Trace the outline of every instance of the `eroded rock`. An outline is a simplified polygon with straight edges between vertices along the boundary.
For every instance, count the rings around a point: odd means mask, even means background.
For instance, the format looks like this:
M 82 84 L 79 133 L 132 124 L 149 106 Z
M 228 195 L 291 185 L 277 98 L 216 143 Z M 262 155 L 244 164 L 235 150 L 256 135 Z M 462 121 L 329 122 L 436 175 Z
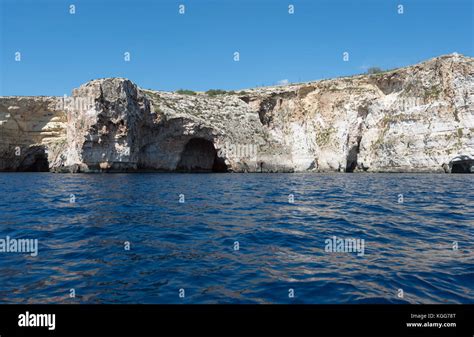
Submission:
M 474 59 L 454 54 L 436 58 L 413 66 L 371 75 L 363 75 L 315 82 L 246 90 L 244 94 L 224 94 L 211 97 L 203 93 L 189 95 L 140 89 L 128 79 L 116 78 L 93 80 L 74 90 L 71 98 L 51 97 L 0 97 L 0 171 L 47 170 L 61 172 L 172 171 L 285 172 L 312 171 L 377 172 L 449 172 L 449 162 L 458 155 L 474 156 Z

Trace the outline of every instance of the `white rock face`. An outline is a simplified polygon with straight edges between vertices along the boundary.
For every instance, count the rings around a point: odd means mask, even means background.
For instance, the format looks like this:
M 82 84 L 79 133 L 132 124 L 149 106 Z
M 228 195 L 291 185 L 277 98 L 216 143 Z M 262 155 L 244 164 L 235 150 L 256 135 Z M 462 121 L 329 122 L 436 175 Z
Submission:
M 365 75 L 300 84 L 252 89 L 237 93 L 229 93 L 210 97 L 202 92 L 193 95 L 154 91 L 141 89 L 127 79 L 118 78 L 94 80 L 74 90 L 71 98 L 41 97 L 0 97 L 0 170 L 48 170 L 75 172 L 105 171 L 174 170 L 253 172 L 351 171 L 385 172 L 444 172 L 449 161 L 460 154 L 474 157 L 474 59 L 454 54 L 436 58 L 417 65 L 372 75 Z M 19 156 L 13 152 L 18 145 L 23 151 Z
M 442 166 L 458 155 L 468 155 L 474 158 L 474 59 L 454 54 L 433 59 L 417 65 L 378 74 L 352 77 L 291 86 L 260 89 L 252 91 L 263 110 L 263 118 L 271 132 L 282 144 L 290 146 L 293 157 L 289 164 L 296 171 L 314 170 L 323 171 L 347 171 L 398 172 L 417 171 L 444 172 Z
M 48 163 L 52 165 L 60 165 L 60 158 L 66 139 L 66 128 L 67 122 L 65 114 L 60 110 L 62 103 L 61 98 L 51 97 L 0 97 L 0 171 L 43 171 L 48 169 Z

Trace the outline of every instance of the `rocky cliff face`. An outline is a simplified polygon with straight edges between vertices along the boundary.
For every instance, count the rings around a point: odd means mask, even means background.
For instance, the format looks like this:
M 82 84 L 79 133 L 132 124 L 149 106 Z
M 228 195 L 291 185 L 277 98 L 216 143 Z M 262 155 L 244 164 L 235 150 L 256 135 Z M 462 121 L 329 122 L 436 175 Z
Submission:
M 94 80 L 74 90 L 71 97 L 0 97 L 0 170 L 46 170 L 71 172 L 152 170 L 161 171 L 295 172 L 299 171 L 442 172 L 449 170 L 447 164 L 458 155 L 474 156 L 474 59 L 454 54 L 436 58 L 417 65 L 372 75 L 363 75 L 301 84 L 253 89 L 238 93 L 229 93 L 211 97 L 203 93 L 190 95 L 141 89 L 127 79 L 118 78 Z
M 58 158 L 66 141 L 66 129 L 67 123 L 66 116 L 61 109 L 63 99 L 54 97 L 0 97 L 0 171 L 44 171 L 56 165 L 60 165 Z

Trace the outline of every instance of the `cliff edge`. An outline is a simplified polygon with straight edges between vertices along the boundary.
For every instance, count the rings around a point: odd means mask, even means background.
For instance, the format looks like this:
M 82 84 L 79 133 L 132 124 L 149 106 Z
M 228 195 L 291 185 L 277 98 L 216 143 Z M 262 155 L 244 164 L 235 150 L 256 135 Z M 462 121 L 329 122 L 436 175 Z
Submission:
M 182 94 L 141 89 L 127 79 L 113 78 L 94 80 L 74 89 L 70 97 L 0 97 L 0 171 L 110 172 L 157 171 L 272 172 L 336 171 L 343 172 L 450 172 L 450 161 L 459 156 L 474 157 L 474 58 L 455 54 L 438 57 L 412 66 L 370 75 L 363 75 L 281 86 L 267 87 L 210 95 L 203 93 Z

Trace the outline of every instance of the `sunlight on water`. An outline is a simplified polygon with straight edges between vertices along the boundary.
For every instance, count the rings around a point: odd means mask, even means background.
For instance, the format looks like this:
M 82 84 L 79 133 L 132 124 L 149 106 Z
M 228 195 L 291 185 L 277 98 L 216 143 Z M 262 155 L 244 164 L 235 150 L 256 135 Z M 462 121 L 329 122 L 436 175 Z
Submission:
M 0 239 L 38 239 L 38 256 L 15 252 L 0 252 L 0 302 L 5 303 L 474 303 L 474 200 L 473 175 L 388 174 L 151 174 L 63 175 L 35 173 L 10 174 L 2 173 L 0 177 Z M 327 243 L 333 238 L 363 240 L 364 252 L 328 250 Z M 179 297 L 179 289 L 185 289 L 185 298 Z M 76 298 L 70 298 L 70 288 L 75 290 Z M 127 241 L 131 249 L 124 249 Z

